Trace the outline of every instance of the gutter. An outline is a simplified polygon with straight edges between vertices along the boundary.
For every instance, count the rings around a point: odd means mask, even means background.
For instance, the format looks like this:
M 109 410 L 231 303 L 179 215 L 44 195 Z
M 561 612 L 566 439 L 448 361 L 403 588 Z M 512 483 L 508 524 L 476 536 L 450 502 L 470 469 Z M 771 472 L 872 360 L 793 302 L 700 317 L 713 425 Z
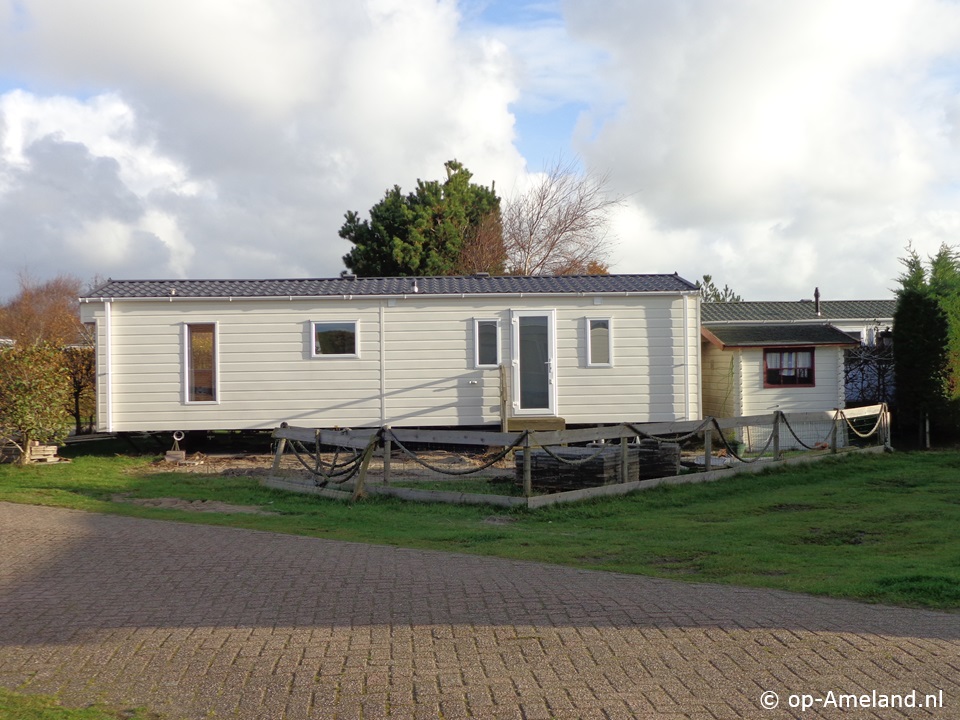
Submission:
M 879 323 L 888 320 L 892 325 L 892 318 L 869 318 L 864 317 L 842 318 L 830 318 L 823 316 L 807 319 L 789 319 L 779 320 L 775 319 L 753 320 L 703 320 L 702 325 L 763 325 L 774 324 L 779 325 L 802 324 L 817 324 L 821 325 L 841 323 L 861 323 L 873 321 Z
M 495 298 L 558 298 L 581 297 L 671 297 L 700 295 L 698 290 L 686 291 L 599 292 L 581 293 L 562 292 L 544 293 L 521 292 L 507 293 L 420 293 L 380 295 L 324 295 L 320 296 L 304 295 L 258 296 L 198 296 L 194 297 L 178 295 L 173 296 L 97 297 L 85 297 L 79 299 L 81 303 L 138 302 L 203 302 L 244 300 L 249 301 L 283 301 L 306 300 L 313 301 L 334 300 L 345 301 L 366 299 L 379 301 L 430 298 L 482 298 L 486 299 Z

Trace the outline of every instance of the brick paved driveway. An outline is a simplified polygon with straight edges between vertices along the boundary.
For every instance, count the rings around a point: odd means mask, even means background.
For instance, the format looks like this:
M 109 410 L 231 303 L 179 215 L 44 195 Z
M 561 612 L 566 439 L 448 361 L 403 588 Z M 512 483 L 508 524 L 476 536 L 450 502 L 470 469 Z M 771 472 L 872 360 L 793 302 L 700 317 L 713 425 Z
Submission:
M 58 694 L 69 704 L 97 701 L 146 706 L 171 718 L 633 718 L 960 718 L 960 615 L 861 605 L 778 592 L 682 583 L 536 564 L 100 515 L 0 503 L 0 686 Z M 910 693 L 943 692 L 943 708 L 835 709 L 828 693 Z M 791 692 L 818 695 L 828 703 L 803 713 L 787 709 Z M 767 712 L 759 703 L 765 689 L 780 694 L 780 709 Z

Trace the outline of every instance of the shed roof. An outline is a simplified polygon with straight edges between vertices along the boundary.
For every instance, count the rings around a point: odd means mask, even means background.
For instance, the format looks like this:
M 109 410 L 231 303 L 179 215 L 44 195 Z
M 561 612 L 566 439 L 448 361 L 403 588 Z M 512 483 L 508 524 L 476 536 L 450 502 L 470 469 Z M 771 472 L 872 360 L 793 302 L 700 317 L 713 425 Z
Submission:
M 708 340 L 724 348 L 733 347 L 820 346 L 826 345 L 839 346 L 860 344 L 852 336 L 829 324 L 751 324 L 749 325 L 717 325 L 702 328 L 702 333 Z
M 695 285 L 675 274 L 645 274 L 637 275 L 504 276 L 373 277 L 303 278 L 297 279 L 109 280 L 81 298 L 88 300 L 135 298 L 237 298 L 395 296 L 410 295 L 565 294 L 684 293 L 698 292 Z
M 702 322 L 708 324 L 724 322 L 729 323 L 774 322 L 799 322 L 822 323 L 830 321 L 864 320 L 862 321 L 892 320 L 896 306 L 896 299 L 887 300 L 821 300 L 820 305 L 820 315 L 816 315 L 816 305 L 814 301 L 766 301 L 703 303 L 701 309 Z

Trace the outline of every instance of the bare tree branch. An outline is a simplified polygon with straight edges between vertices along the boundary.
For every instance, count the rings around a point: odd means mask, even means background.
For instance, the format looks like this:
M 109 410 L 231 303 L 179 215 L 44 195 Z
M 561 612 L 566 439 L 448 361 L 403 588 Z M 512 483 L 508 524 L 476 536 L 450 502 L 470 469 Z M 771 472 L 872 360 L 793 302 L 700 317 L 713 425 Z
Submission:
M 606 191 L 608 175 L 585 175 L 578 173 L 574 165 L 561 159 L 527 192 L 504 204 L 502 211 L 502 228 L 508 271 L 513 274 L 530 275 L 587 273 L 593 270 L 606 270 L 609 257 L 607 226 L 610 211 L 622 201 L 618 198 L 611 198 Z

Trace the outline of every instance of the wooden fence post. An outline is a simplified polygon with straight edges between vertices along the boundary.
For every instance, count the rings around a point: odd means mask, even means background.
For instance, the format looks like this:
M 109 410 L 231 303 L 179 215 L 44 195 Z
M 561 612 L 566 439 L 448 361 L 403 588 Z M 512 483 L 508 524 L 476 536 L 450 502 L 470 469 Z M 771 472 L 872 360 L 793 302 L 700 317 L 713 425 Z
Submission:
M 839 424 L 841 421 L 841 415 L 839 410 L 835 415 L 831 432 L 830 447 L 831 453 L 835 454 L 838 453 L 838 444 Z
M 523 492 L 524 496 L 529 498 L 532 494 L 532 462 L 529 432 L 524 434 L 523 453 Z
M 705 453 L 704 472 L 710 472 L 712 465 L 712 439 L 713 431 L 712 424 L 707 426 L 704 432 L 704 451 Z
M 780 431 L 781 411 L 775 410 L 773 418 L 772 438 L 773 456 L 774 462 L 782 459 L 780 447 Z
M 392 450 L 391 429 L 389 425 L 384 425 L 383 430 L 383 484 L 389 484 L 391 471 L 391 458 Z
M 281 437 L 278 442 L 272 467 L 271 472 L 275 473 L 279 470 L 282 456 L 285 450 L 287 440 L 283 437 Z M 280 427 L 283 429 L 287 427 L 287 423 L 283 422 Z
M 372 435 L 370 440 L 361 457 L 359 471 L 351 501 L 356 501 L 365 495 L 365 489 L 366 477 L 370 461 L 372 457 L 378 441 L 377 435 Z
M 620 451 L 620 462 L 621 466 L 620 471 L 620 482 L 625 483 L 629 481 L 629 455 L 628 438 L 625 433 L 629 429 L 625 426 L 621 426 L 625 434 L 621 434 L 620 441 L 621 446 Z

